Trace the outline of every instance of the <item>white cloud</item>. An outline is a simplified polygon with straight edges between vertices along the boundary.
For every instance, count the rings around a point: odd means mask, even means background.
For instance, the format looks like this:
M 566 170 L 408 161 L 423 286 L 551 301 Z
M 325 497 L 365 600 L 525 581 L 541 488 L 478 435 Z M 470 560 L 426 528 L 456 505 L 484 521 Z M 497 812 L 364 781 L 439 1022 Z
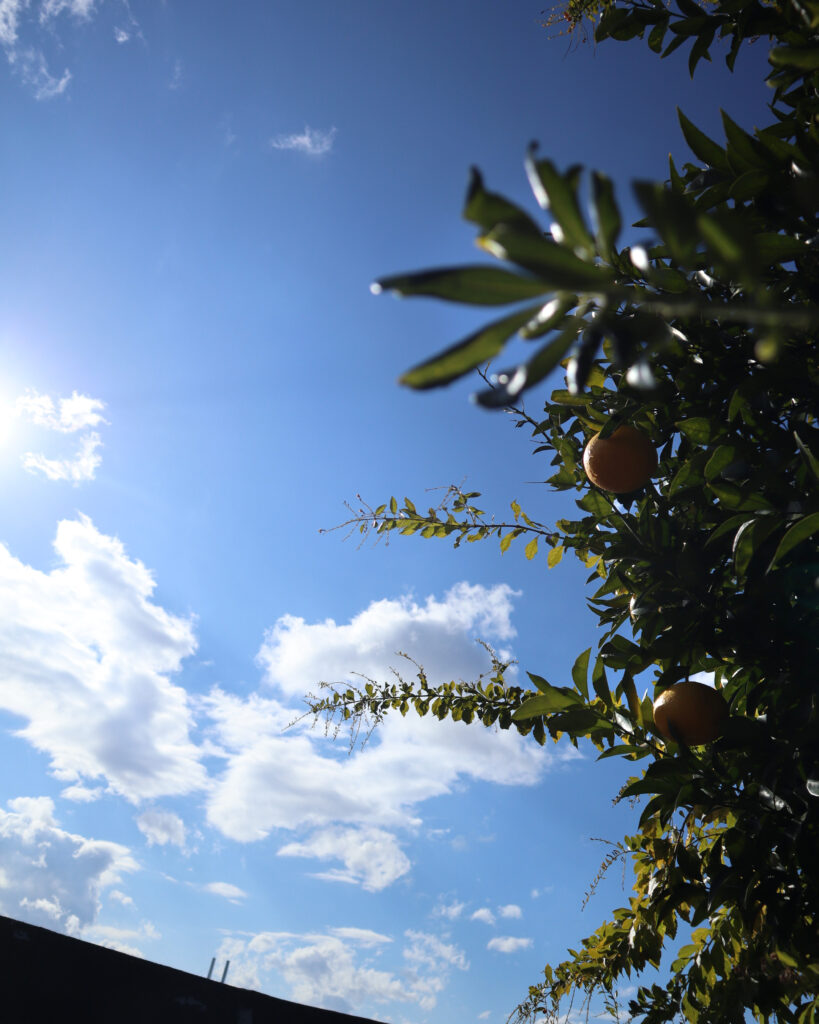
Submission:
M 117 889 L 112 889 L 108 894 L 109 899 L 127 907 L 134 907 L 135 905 L 133 898 Z
M 522 911 L 519 905 L 512 904 L 498 907 L 498 912 L 501 917 L 506 918 L 513 918 L 520 919 L 522 916 Z
M 278 135 L 270 140 L 271 148 L 279 150 L 291 150 L 301 152 L 311 156 L 320 156 L 329 152 L 332 148 L 336 133 L 335 127 L 325 131 L 305 126 L 304 132 L 300 133 Z
M 333 880 L 358 881 L 373 889 L 407 870 L 396 840 L 386 838 L 386 830 L 415 829 L 421 823 L 417 807 L 425 800 L 450 793 L 466 780 L 479 780 L 499 785 L 532 785 L 540 780 L 554 757 L 577 756 L 572 753 L 546 751 L 515 733 L 446 721 L 388 715 L 367 745 L 348 754 L 345 742 L 334 743 L 306 721 L 286 730 L 300 712 L 291 705 L 322 680 L 358 670 L 376 679 L 390 679 L 396 650 L 409 650 L 424 663 L 430 679 L 474 678 L 488 668 L 488 658 L 474 636 L 503 641 L 514 635 L 511 618 L 513 592 L 506 586 L 485 587 L 460 583 L 439 600 L 432 597 L 421 603 L 408 598 L 376 601 L 345 625 L 328 620 L 310 625 L 296 616 L 283 616 L 267 634 L 259 656 L 272 691 L 286 698 L 254 696 L 244 699 L 215 689 L 199 703 L 213 722 L 211 750 L 224 756 L 227 765 L 208 796 L 208 821 L 228 837 L 241 841 L 259 840 L 275 829 L 295 830 L 318 829 L 321 834 L 283 847 L 288 855 L 338 857 L 345 867 L 322 876 Z M 372 850 L 382 847 L 378 857 L 352 859 L 349 828 L 380 830 Z
M 172 91 L 178 91 L 182 86 L 184 78 L 183 66 L 180 59 L 176 59 L 173 66 L 172 75 L 168 85 L 168 88 Z
M 86 940 L 143 959 L 145 955 L 141 948 L 132 944 L 134 940 L 142 942 L 149 941 L 155 941 L 161 938 L 159 931 L 149 922 L 142 922 L 138 928 L 125 929 L 97 924 L 92 925 L 85 929 L 82 937 Z
M 90 427 L 94 427 L 106 422 L 101 414 L 106 405 L 101 400 L 92 398 L 74 391 L 70 397 L 59 399 L 56 405 L 51 396 L 41 394 L 34 389 L 30 389 L 16 399 L 15 406 L 16 413 L 31 420 L 35 424 L 57 432 L 70 433 Z
M 487 907 L 482 907 L 475 911 L 471 916 L 470 920 L 480 921 L 489 925 L 495 924 L 495 914 Z
M 120 27 L 115 27 L 114 34 L 115 41 L 119 44 L 124 44 L 130 40 L 130 32 Z
M 34 474 L 40 473 L 50 480 L 64 480 L 76 483 L 93 480 L 102 460 L 97 450 L 103 444 L 97 432 L 92 432 L 81 438 L 73 457 L 65 459 L 51 459 L 42 454 L 27 452 L 21 458 L 23 468 Z
M 65 10 L 75 17 L 85 19 L 89 18 L 95 6 L 95 0 L 41 0 L 39 19 L 42 25 L 55 18 Z
M 527 949 L 531 947 L 534 941 L 531 938 L 507 937 L 496 937 L 490 940 L 487 945 L 487 949 L 494 950 L 506 954 L 510 954 L 518 951 L 522 949 Z
M 203 886 L 204 890 L 212 894 L 223 897 L 233 903 L 237 903 L 246 898 L 247 894 L 244 890 L 230 883 L 222 882 L 216 882 L 207 883 Z
M 94 925 L 100 908 L 101 891 L 119 882 L 123 873 L 135 871 L 139 868 L 127 847 L 113 842 L 91 839 L 64 831 L 54 817 L 54 802 L 48 797 L 19 797 L 8 801 L 9 811 L 0 810 L 0 863 L 2 867 L 2 883 L 0 887 L 0 912 L 9 916 L 75 935 L 83 934 L 88 927 Z
M 366 891 L 379 891 L 391 884 L 410 870 L 411 863 L 401 849 L 394 835 L 381 829 L 331 828 L 317 831 L 306 842 L 292 842 L 279 849 L 277 855 L 341 860 L 345 867 L 321 873 L 317 877 L 327 880 L 360 884 Z
M 71 71 L 67 68 L 59 78 L 51 74 L 45 56 L 41 50 L 33 47 L 7 49 L 6 54 L 11 67 L 25 85 L 31 88 L 36 100 L 46 100 L 64 94 L 72 78 Z
M 511 622 L 513 598 L 519 595 L 504 583 L 489 587 L 461 582 L 452 587 L 441 600 L 430 595 L 423 604 L 408 596 L 374 601 L 345 625 L 330 619 L 313 624 L 293 615 L 283 615 L 267 633 L 259 657 L 270 684 L 299 699 L 319 681 L 355 677 L 356 673 L 375 678 L 388 678 L 394 665 L 404 672 L 414 674 L 413 666 L 395 653 L 404 650 L 422 663 L 431 679 L 473 678 L 488 667 L 484 650 L 474 641 L 478 637 L 491 642 L 511 640 L 516 634 Z
M 29 0 L 0 0 L 0 43 L 5 47 L 12 47 L 17 43 L 19 22 L 21 13 L 28 7 Z
M 376 965 L 391 941 L 388 937 L 357 928 L 336 928 L 323 934 L 261 933 L 251 936 L 231 936 L 224 941 L 217 954 L 217 959 L 230 959 L 233 985 L 258 989 L 276 987 L 270 976 L 275 973 L 289 984 L 289 998 L 298 1002 L 348 1013 L 375 1015 L 374 1007 L 389 1004 L 415 1004 L 425 1011 L 433 1008 L 452 968 L 468 969 L 463 952 L 432 935 L 418 932 L 405 932 L 408 941 L 403 951 L 403 966 L 399 971 L 382 969 Z
M 488 1019 L 491 1015 L 491 1011 L 487 1010 L 478 1014 L 478 1019 L 483 1020 Z
M 186 838 L 186 831 L 185 826 L 181 818 L 172 812 L 151 808 L 144 812 L 135 819 L 138 828 L 147 838 L 149 846 L 172 844 L 184 849 Z
M 207 784 L 199 753 L 188 735 L 193 721 L 185 690 L 172 684 L 169 677 L 196 648 L 191 620 L 172 615 L 151 600 L 155 582 L 143 563 L 130 559 L 120 541 L 99 532 L 88 518 L 81 516 L 77 521 L 60 521 L 54 545 L 59 564 L 45 573 L 20 562 L 0 544 L 0 706 L 27 722 L 17 733 L 50 757 L 51 772 L 68 787 L 101 779 L 109 790 L 135 802 L 164 795 L 189 793 Z
M 49 480 L 65 480 L 77 483 L 93 479 L 102 460 L 98 450 L 102 444 L 99 434 L 91 429 L 105 422 L 101 410 L 105 407 L 102 401 L 74 391 L 70 397 L 59 399 L 57 403 L 51 397 L 31 389 L 16 399 L 14 411 L 17 416 L 29 420 L 37 426 L 62 434 L 69 434 L 85 430 L 85 434 L 80 439 L 71 457 L 50 458 L 41 453 L 27 452 L 22 457 L 23 467 L 29 472 L 42 474 Z
M 446 918 L 450 920 L 454 920 L 460 917 L 465 907 L 465 903 L 456 901 L 447 905 L 440 904 L 433 909 L 433 916 L 438 916 Z
M 330 934 L 342 939 L 356 942 L 363 946 L 368 947 L 378 946 L 386 943 L 390 943 L 394 940 L 388 936 L 376 932 L 371 930 L 348 926 L 329 929 Z
M 94 802 L 100 798 L 104 793 L 104 787 L 88 787 L 77 784 L 66 787 L 61 791 L 60 796 L 64 799 L 82 803 L 89 803 Z
M 409 945 L 405 948 L 403 954 L 405 959 L 418 967 L 422 966 L 433 967 L 437 964 L 446 964 L 462 970 L 468 970 L 470 965 L 463 952 L 455 945 L 446 943 L 438 937 L 429 933 L 411 930 L 407 930 L 404 935 L 411 940 Z

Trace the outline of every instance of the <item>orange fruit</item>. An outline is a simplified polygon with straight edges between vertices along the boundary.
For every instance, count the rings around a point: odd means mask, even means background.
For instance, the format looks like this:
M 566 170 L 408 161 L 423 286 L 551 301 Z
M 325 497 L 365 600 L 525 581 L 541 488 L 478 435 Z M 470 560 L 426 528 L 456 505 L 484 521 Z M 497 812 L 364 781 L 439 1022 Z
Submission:
M 628 493 L 646 485 L 657 468 L 658 462 L 654 446 L 647 436 L 632 426 L 624 425 L 617 428 L 609 438 L 601 439 L 599 434 L 592 437 L 586 446 L 583 456 L 583 466 L 591 483 L 603 490 L 615 493 Z
M 722 732 L 729 714 L 728 706 L 722 694 L 711 686 L 695 681 L 682 681 L 660 694 L 653 704 L 654 723 L 660 734 L 667 739 L 693 746 L 710 743 L 718 739 Z

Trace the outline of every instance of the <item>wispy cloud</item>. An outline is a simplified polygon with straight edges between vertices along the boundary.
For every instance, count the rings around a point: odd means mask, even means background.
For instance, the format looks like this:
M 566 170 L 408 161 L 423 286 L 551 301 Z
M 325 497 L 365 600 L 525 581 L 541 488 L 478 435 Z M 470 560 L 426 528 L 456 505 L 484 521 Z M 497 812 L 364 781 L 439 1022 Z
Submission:
M 470 920 L 482 922 L 489 925 L 493 925 L 495 922 L 495 916 L 491 909 L 487 907 L 482 907 L 477 910 L 471 915 Z
M 98 451 L 102 444 L 100 436 L 96 432 L 92 432 L 80 439 L 77 449 L 72 457 L 60 459 L 49 458 L 41 453 L 26 452 L 21 457 L 23 468 L 33 474 L 40 473 L 48 479 L 56 481 L 63 480 L 76 484 L 93 480 L 97 470 L 103 461 Z
M 41 453 L 27 452 L 21 456 L 23 466 L 27 471 L 35 474 L 39 473 L 51 480 L 65 480 L 76 484 L 85 481 L 93 480 L 102 460 L 99 450 L 103 443 L 97 431 L 87 429 L 106 422 L 102 416 L 103 402 L 74 391 L 70 397 L 54 401 L 51 396 L 30 390 L 17 398 L 14 409 L 16 415 L 44 429 L 61 434 L 70 434 L 86 430 L 72 455 L 54 458 Z
M 70 70 L 66 68 L 61 75 L 51 74 L 45 54 L 37 42 L 54 36 L 53 22 L 64 10 L 77 20 L 88 20 L 95 11 L 95 0 L 41 0 L 36 10 L 29 0 L 0 0 L 0 41 L 10 66 L 19 79 L 32 90 L 36 99 L 47 100 L 63 94 L 67 89 L 72 77 Z
M 450 904 L 440 904 L 435 907 L 431 916 L 439 917 L 443 917 L 449 920 L 454 920 L 460 917 L 466 905 L 464 902 L 455 901 Z
M 217 881 L 205 884 L 203 887 L 204 891 L 217 895 L 226 899 L 230 902 L 237 904 L 247 897 L 247 893 L 237 886 L 231 883 Z
M 330 152 L 333 146 L 336 133 L 335 126 L 325 131 L 305 126 L 304 131 L 300 133 L 290 134 L 281 134 L 272 138 L 270 142 L 271 148 L 279 150 L 290 150 L 300 152 L 310 156 L 320 156 Z
M 171 78 L 167 87 L 172 91 L 179 90 L 182 86 L 184 81 L 184 77 L 182 61 L 177 58 L 174 62 Z
M 513 937 L 507 936 L 505 937 L 496 937 L 490 940 L 487 945 L 487 949 L 506 954 L 511 954 L 523 949 L 527 949 L 531 947 L 534 941 L 530 938 Z

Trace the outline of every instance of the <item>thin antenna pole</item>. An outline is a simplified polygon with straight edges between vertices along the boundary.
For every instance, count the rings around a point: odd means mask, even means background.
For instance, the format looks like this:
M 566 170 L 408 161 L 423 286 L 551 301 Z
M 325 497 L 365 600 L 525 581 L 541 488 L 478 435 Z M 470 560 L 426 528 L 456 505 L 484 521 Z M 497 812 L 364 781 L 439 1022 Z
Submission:
M 230 964 L 230 960 L 226 960 L 224 969 L 221 980 L 221 984 L 225 982 Z
M 214 956 L 211 961 L 210 967 L 208 971 L 207 978 L 209 980 L 211 979 L 214 968 L 215 967 L 216 959 Z

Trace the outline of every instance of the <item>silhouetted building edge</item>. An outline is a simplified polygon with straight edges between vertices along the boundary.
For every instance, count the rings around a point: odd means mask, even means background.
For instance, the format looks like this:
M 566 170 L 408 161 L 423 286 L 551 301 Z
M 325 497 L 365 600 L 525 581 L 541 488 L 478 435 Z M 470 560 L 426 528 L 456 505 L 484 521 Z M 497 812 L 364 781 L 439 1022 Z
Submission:
M 0 1020 L 5 1024 L 68 1024 L 73 1020 L 85 1024 L 291 1024 L 374 1024 L 370 1019 L 303 1005 L 184 972 L 0 915 Z

